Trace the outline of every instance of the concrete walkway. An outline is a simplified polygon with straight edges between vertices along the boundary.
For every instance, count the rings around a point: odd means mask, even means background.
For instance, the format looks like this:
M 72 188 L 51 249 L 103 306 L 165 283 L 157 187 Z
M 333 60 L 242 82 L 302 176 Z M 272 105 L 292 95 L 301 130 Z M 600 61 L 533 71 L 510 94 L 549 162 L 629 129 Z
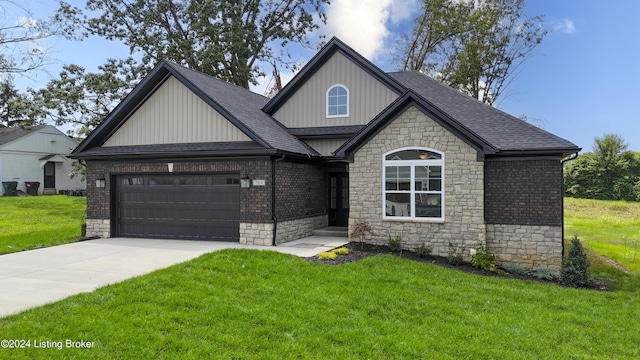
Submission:
M 341 246 L 348 242 L 347 238 L 312 236 L 274 247 L 253 246 L 227 242 L 118 238 L 92 240 L 15 253 L 0 255 L 0 317 L 20 312 L 27 309 L 63 299 L 69 296 L 84 292 L 91 292 L 98 288 L 196 258 L 206 253 L 229 248 L 254 249 L 276 251 L 302 257 L 309 257 L 321 252 Z

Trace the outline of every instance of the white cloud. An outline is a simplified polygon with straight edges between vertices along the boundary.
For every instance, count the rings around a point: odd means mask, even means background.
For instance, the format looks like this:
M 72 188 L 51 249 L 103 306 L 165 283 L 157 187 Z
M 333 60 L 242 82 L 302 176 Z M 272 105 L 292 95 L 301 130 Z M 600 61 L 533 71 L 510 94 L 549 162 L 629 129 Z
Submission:
M 574 34 L 576 31 L 575 25 L 573 21 L 568 19 L 564 19 L 561 21 L 556 21 L 552 23 L 552 26 L 553 30 L 557 31 L 561 31 L 562 33 L 569 34 Z
M 16 25 L 25 28 L 32 28 L 36 27 L 37 23 L 37 20 L 30 17 L 21 17 L 16 21 Z
M 390 22 L 396 24 L 411 17 L 416 8 L 417 0 L 378 0 L 374 1 L 368 0 L 333 0 L 327 9 L 327 37 L 336 36 L 353 48 L 366 58 L 373 59 L 385 48 L 385 40 L 390 34 L 388 27 Z

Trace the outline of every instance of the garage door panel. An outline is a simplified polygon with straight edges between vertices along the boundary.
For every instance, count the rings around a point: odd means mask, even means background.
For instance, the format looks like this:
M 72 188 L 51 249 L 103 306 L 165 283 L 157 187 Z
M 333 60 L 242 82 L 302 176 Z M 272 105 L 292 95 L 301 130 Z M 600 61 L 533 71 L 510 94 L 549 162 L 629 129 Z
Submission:
M 119 236 L 128 236 L 161 238 L 239 241 L 239 204 L 240 198 L 239 175 L 135 175 L 121 177 L 118 182 L 117 197 L 117 232 Z

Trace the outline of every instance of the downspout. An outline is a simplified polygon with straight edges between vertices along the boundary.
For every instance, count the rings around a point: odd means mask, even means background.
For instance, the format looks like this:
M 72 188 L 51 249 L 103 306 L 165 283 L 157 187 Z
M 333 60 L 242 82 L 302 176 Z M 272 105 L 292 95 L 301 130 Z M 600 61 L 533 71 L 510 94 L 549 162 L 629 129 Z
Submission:
M 276 213 L 276 181 L 275 183 L 276 177 L 275 166 L 276 162 L 279 162 L 285 159 L 286 154 L 282 154 L 282 157 L 278 159 L 272 159 L 272 170 L 271 168 L 272 176 L 271 182 L 272 184 L 272 202 L 271 206 L 273 225 L 273 229 L 272 246 L 277 246 L 276 240 L 277 230 L 277 225 L 278 223 Z
M 562 204 L 561 208 L 563 217 L 562 220 L 562 243 L 561 241 L 562 247 L 562 256 L 564 259 L 565 251 L 565 243 L 564 239 L 565 235 L 564 214 L 564 197 L 565 193 L 564 184 L 564 168 L 563 164 L 568 161 L 574 160 L 578 157 L 578 153 L 576 152 L 569 157 L 565 159 L 561 160 L 561 164 L 563 167 L 563 180 L 561 184 Z

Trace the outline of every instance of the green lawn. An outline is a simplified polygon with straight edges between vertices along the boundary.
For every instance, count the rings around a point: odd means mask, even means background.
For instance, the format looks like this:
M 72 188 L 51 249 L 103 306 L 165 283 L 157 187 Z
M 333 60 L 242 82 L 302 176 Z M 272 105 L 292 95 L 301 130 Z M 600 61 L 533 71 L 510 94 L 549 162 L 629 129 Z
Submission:
M 640 289 L 640 203 L 617 201 L 611 201 L 565 198 L 565 234 L 568 238 L 576 234 L 586 246 L 592 265 L 590 269 L 593 276 L 603 278 L 611 279 L 617 282 L 612 288 L 619 290 L 633 290 Z M 629 275 L 611 266 L 599 254 L 617 262 L 630 271 Z
M 77 358 L 194 359 L 209 358 L 232 359 L 288 359 L 292 358 L 357 359 L 423 358 L 452 359 L 630 359 L 640 357 L 640 330 L 638 293 L 579 290 L 534 282 L 484 277 L 389 256 L 379 256 L 339 266 L 312 263 L 284 254 L 251 250 L 223 250 L 179 265 L 15 315 L 0 319 L 0 332 L 5 339 L 27 339 L 39 341 L 95 341 L 93 349 L 0 349 L 0 358 L 69 357 Z
M 81 236 L 81 223 L 86 207 L 86 197 L 72 197 L 64 195 L 55 195 L 53 196 L 21 197 L 10 197 L 4 196 L 0 197 L 0 254 L 15 252 L 35 248 L 72 242 Z

